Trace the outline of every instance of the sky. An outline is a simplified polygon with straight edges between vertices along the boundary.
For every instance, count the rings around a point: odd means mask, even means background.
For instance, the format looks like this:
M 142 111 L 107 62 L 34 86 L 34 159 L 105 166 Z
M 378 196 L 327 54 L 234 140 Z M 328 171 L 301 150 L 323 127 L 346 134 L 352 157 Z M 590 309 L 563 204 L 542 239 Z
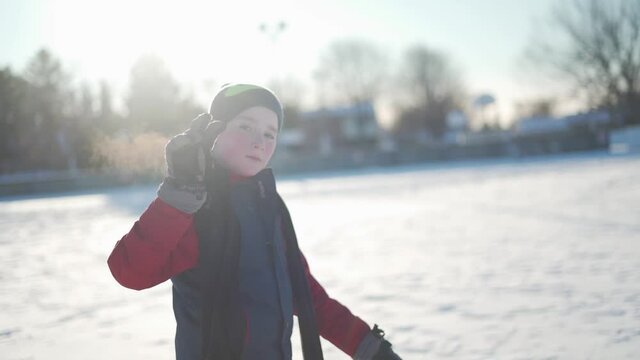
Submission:
M 460 73 L 471 95 L 493 93 L 503 124 L 513 116 L 513 102 L 549 94 L 549 85 L 522 72 L 520 65 L 527 45 L 536 31 L 548 19 L 552 6 L 557 0 L 447 0 L 343 1 L 336 0 L 308 1 L 273 0 L 269 1 L 146 1 L 0 0 L 0 67 L 8 66 L 15 71 L 21 71 L 39 48 L 46 47 L 62 60 L 63 64 L 76 78 L 96 83 L 106 79 L 120 94 L 125 94 L 131 65 L 143 54 L 155 54 L 163 58 L 172 74 L 201 102 L 207 102 L 221 83 L 245 81 L 263 83 L 273 78 L 295 77 L 305 85 L 298 95 L 302 104 L 312 104 L 312 75 L 322 51 L 333 41 L 344 38 L 366 40 L 386 51 L 392 69 L 397 71 L 404 51 L 412 45 L 423 45 L 446 53 Z M 279 21 L 288 24 L 283 31 L 276 31 Z M 259 31 L 260 24 L 265 24 L 267 32 Z

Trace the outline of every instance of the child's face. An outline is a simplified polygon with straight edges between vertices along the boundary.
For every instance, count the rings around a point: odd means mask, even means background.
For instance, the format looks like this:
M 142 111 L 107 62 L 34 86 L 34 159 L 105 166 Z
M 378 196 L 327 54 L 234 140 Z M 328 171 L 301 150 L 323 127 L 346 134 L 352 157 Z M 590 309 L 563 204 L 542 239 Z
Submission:
M 265 168 L 272 156 L 276 147 L 278 119 L 276 113 L 269 109 L 261 106 L 257 106 L 246 109 L 229 122 L 224 130 L 217 138 L 213 151 L 214 160 L 229 170 L 232 174 L 247 177 L 253 176 Z

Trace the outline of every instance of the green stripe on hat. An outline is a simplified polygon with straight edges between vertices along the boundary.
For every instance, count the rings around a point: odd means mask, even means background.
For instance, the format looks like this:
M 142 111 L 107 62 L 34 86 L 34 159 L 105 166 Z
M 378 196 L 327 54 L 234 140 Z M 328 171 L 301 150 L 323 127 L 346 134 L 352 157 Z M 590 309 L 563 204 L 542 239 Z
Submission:
M 256 106 L 262 106 L 275 112 L 278 118 L 278 129 L 282 129 L 282 124 L 284 120 L 283 107 L 276 95 L 268 89 L 258 85 L 249 84 L 227 83 L 218 92 L 211 103 L 209 112 L 214 119 L 227 122 L 233 120 L 234 117 L 244 110 Z
M 224 92 L 225 97 L 229 97 L 237 95 L 250 90 L 257 89 L 264 89 L 260 87 L 255 85 L 247 84 L 236 84 L 238 85 L 233 85 L 226 89 Z

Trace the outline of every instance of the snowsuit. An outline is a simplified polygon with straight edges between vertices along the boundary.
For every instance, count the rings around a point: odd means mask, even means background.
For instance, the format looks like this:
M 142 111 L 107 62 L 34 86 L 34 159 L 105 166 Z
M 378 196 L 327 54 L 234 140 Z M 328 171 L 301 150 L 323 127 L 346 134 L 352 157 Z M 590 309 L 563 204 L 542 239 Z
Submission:
M 321 335 L 350 356 L 354 356 L 360 342 L 370 330 L 368 325 L 337 301 L 331 298 L 311 274 L 307 262 L 299 249 L 289 214 L 277 191 L 271 169 L 265 169 L 253 177 L 237 182 L 226 191 L 211 195 L 204 207 L 194 215 L 183 213 L 158 199 L 154 200 L 129 232 L 116 245 L 108 260 L 109 267 L 116 280 L 125 287 L 141 290 L 171 279 L 173 284 L 173 306 L 177 324 L 175 343 L 177 360 L 201 360 L 204 354 L 212 359 L 291 359 L 291 338 L 293 314 L 298 315 L 305 359 L 322 357 L 306 350 Z M 221 203 L 229 204 L 227 214 L 222 209 Z

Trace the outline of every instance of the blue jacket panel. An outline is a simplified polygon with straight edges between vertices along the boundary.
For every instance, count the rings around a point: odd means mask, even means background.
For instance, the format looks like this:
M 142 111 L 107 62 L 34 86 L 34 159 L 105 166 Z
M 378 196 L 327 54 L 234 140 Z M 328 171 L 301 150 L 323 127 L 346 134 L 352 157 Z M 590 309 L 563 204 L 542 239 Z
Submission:
M 276 235 L 280 228 L 276 227 L 278 219 L 273 178 L 263 177 L 252 181 L 241 182 L 233 188 L 231 196 L 233 207 L 240 224 L 241 237 L 239 290 L 241 303 L 247 318 L 247 337 L 243 351 L 243 359 L 291 359 L 290 335 L 293 316 L 292 294 L 281 235 Z
M 293 320 L 293 295 L 287 267 L 285 249 L 277 203 L 275 182 L 270 172 L 237 183 L 232 187 L 230 196 L 232 208 L 240 226 L 240 247 L 238 297 L 245 315 L 246 331 L 242 355 L 244 360 L 271 360 L 292 359 L 291 339 Z M 177 324 L 176 335 L 176 360 L 200 360 L 201 344 L 201 297 L 198 285 L 197 267 L 172 278 L 173 286 L 173 306 Z

